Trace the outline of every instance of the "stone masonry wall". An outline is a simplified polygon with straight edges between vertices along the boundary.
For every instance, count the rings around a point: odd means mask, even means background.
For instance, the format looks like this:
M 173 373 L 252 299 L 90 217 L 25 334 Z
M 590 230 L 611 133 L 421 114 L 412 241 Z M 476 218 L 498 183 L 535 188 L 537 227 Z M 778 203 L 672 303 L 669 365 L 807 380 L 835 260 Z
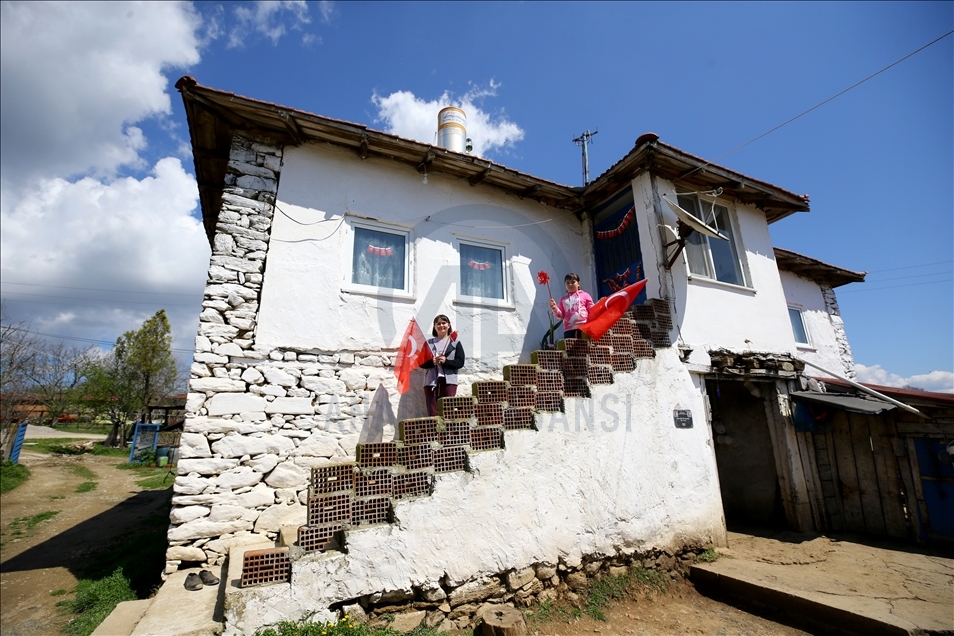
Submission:
M 231 150 L 194 355 L 169 528 L 166 574 L 176 570 L 182 562 L 222 563 L 232 542 L 248 543 L 275 539 L 282 525 L 298 523 L 305 516 L 311 467 L 352 458 L 376 390 L 383 383 L 393 388 L 393 354 L 379 351 L 338 352 L 273 350 L 257 346 L 254 337 L 283 151 L 280 146 L 235 136 Z M 383 436 L 393 436 L 394 430 L 384 429 Z
M 826 284 L 820 284 L 825 306 L 833 327 L 838 348 L 838 352 L 843 364 L 843 371 L 848 378 L 855 378 L 855 365 L 852 352 L 849 344 L 835 293 L 831 286 Z

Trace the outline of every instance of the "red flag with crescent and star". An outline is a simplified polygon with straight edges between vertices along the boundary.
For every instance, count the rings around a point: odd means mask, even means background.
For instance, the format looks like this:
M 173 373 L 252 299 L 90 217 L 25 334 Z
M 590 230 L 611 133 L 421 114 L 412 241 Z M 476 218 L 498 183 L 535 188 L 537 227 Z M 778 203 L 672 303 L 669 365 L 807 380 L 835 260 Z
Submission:
M 626 311 L 646 285 L 647 281 L 644 279 L 626 287 L 608 296 L 601 299 L 589 310 L 587 322 L 577 327 L 595 341 L 600 339 Z
M 398 382 L 398 390 L 402 395 L 409 390 L 411 372 L 425 362 L 433 358 L 433 355 L 422 331 L 416 320 L 412 318 L 403 336 L 395 362 L 394 372 Z

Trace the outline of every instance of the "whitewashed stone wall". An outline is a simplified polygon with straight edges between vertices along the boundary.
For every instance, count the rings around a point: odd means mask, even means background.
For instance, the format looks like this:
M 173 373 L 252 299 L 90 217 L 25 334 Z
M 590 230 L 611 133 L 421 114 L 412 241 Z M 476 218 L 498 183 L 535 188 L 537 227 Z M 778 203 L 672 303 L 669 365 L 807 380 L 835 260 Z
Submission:
M 842 369 L 846 376 L 850 378 L 855 378 L 855 366 L 852 351 L 847 336 L 834 290 L 830 285 L 825 284 L 821 284 L 820 288 L 831 323 L 834 332 L 838 350 L 838 354 L 842 362 Z

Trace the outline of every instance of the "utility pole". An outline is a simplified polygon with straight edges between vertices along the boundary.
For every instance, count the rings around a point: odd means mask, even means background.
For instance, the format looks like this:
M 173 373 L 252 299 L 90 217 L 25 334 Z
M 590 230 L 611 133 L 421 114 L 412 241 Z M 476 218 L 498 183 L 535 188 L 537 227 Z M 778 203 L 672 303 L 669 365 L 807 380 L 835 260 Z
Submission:
M 587 145 L 592 142 L 592 138 L 599 132 L 597 130 L 591 133 L 588 129 L 577 138 L 573 139 L 573 142 L 577 145 L 582 146 L 583 178 L 583 182 L 584 188 L 590 181 L 589 177 L 588 158 Z

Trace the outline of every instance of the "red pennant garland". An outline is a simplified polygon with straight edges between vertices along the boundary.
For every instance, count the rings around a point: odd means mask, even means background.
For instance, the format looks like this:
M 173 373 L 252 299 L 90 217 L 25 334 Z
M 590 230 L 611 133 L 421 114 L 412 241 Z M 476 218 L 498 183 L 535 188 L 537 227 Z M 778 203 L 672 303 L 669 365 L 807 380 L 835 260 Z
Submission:
M 379 256 L 392 256 L 394 252 L 393 248 L 389 247 L 379 247 L 369 244 L 367 248 L 367 253 Z
M 617 237 L 621 235 L 633 220 L 635 215 L 635 206 L 632 206 L 627 212 L 618 227 L 612 230 L 596 232 L 596 238 L 600 240 L 604 240 Z
M 470 259 L 468 262 L 468 266 L 478 271 L 490 269 L 493 265 L 489 262 L 481 262 Z

